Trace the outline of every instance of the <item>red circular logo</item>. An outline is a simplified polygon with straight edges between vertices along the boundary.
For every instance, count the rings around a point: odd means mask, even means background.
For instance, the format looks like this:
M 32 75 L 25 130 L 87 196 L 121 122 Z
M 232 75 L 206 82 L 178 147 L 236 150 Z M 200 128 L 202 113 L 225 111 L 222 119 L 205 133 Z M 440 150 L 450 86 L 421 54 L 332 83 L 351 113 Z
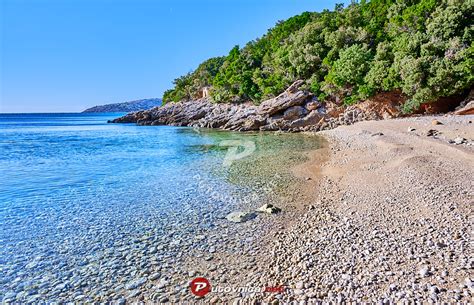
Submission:
M 211 291 L 211 287 L 210 283 L 207 279 L 202 277 L 198 277 L 198 278 L 193 279 L 190 284 L 190 288 L 192 293 L 197 296 L 202 297 L 204 296 Z

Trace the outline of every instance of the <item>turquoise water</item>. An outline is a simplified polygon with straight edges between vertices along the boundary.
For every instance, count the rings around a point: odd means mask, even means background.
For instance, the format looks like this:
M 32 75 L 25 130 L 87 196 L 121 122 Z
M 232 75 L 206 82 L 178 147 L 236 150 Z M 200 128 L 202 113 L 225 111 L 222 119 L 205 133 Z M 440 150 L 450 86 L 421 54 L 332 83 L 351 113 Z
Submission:
M 224 141 L 246 138 L 256 145 L 256 151 L 266 151 L 266 147 L 280 147 L 274 144 L 288 143 L 285 137 L 277 137 L 269 142 L 267 137 L 166 126 L 136 126 L 132 124 L 106 124 L 107 120 L 117 117 L 121 114 L 0 114 L 0 274 L 0 299 L 6 301 L 73 301 L 112 300 L 127 296 L 130 291 L 120 292 L 132 276 L 152 274 L 158 267 L 153 263 L 171 258 L 179 261 L 184 249 L 189 252 L 192 248 L 207 249 L 207 243 L 186 243 L 196 235 L 208 233 L 228 213 L 244 202 L 247 195 L 254 200 L 259 200 L 250 189 L 229 183 L 222 173 L 229 147 L 220 145 Z M 305 146 L 300 137 L 294 145 Z

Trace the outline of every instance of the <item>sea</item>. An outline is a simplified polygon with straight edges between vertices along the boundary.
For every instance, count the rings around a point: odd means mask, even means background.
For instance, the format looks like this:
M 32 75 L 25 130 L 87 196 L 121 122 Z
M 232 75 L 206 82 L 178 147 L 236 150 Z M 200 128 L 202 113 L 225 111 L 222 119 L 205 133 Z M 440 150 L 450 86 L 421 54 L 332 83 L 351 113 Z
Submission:
M 265 192 L 253 186 L 255 179 L 272 179 L 263 176 L 273 175 L 281 177 L 277 172 L 256 170 L 263 160 L 277 156 L 281 158 L 293 151 L 319 148 L 320 143 L 312 137 L 266 133 L 239 133 L 184 127 L 160 126 L 137 126 L 133 124 L 111 124 L 107 121 L 122 115 L 122 113 L 56 113 L 52 114 L 0 114 L 0 299 L 4 302 L 74 302 L 113 301 L 119 297 L 126 298 L 130 291 L 123 287 L 146 269 L 145 275 L 153 274 L 154 266 L 170 257 L 179 259 L 191 247 L 207 247 L 207 244 L 186 244 L 186 241 L 218 229 L 216 223 L 225 221 L 225 215 L 244 206 L 255 208 L 264 200 Z M 141 260 L 135 261 L 135 251 L 139 251 Z M 272 192 L 271 185 L 266 188 L 267 194 Z M 288 166 L 282 158 L 279 163 Z M 143 265 L 143 260 L 151 263 Z

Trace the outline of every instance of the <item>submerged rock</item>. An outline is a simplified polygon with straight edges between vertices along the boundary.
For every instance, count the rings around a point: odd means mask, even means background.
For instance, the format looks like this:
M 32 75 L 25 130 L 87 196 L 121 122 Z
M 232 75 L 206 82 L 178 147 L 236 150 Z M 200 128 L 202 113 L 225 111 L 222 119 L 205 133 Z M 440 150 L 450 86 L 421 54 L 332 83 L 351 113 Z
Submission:
M 256 217 L 256 214 L 252 212 L 232 212 L 226 216 L 226 219 L 232 222 L 239 223 L 247 221 L 252 219 Z

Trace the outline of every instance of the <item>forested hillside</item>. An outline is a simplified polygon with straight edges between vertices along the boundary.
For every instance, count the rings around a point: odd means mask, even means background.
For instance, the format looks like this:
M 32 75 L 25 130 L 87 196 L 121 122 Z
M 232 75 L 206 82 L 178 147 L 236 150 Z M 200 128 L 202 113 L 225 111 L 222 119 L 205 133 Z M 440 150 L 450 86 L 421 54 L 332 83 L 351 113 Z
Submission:
M 144 99 L 126 102 L 101 105 L 95 106 L 82 111 L 86 113 L 89 112 L 95 113 L 106 112 L 131 112 L 135 111 L 146 110 L 162 105 L 162 100 L 158 98 L 150 98 L 148 99 Z
M 203 87 L 209 87 L 210 98 L 216 103 L 252 101 L 257 105 L 263 100 L 277 95 L 297 79 L 305 79 L 305 87 L 322 101 L 331 100 L 339 103 L 352 104 L 383 91 L 399 90 L 407 97 L 403 109 L 408 112 L 417 109 L 420 104 L 433 101 L 438 98 L 461 93 L 473 86 L 474 47 L 473 43 L 474 27 L 474 0 L 453 0 L 449 1 L 431 0 L 373 0 L 350 4 L 347 8 L 337 4 L 333 11 L 307 12 L 278 23 L 261 38 L 250 42 L 242 48 L 235 46 L 226 57 L 212 58 L 202 63 L 195 71 L 174 80 L 174 88 L 164 92 L 164 102 L 174 102 L 196 98 Z

